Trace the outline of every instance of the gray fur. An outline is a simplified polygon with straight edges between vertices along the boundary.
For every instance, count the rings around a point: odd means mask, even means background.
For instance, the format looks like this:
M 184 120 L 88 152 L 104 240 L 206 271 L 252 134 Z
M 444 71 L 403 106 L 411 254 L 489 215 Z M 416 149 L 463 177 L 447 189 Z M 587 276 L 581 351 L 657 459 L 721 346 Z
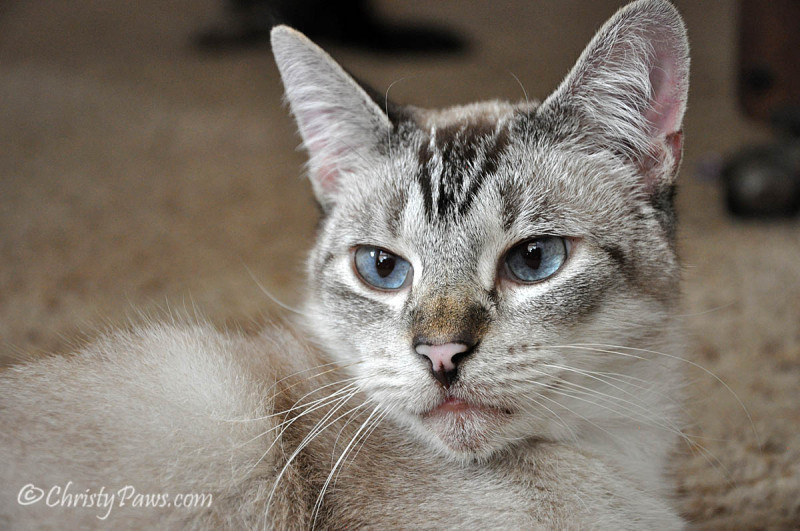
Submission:
M 216 527 L 537 528 L 679 528 L 682 522 L 668 503 L 667 456 L 680 435 L 677 302 L 679 274 L 669 193 L 680 161 L 680 130 L 688 84 L 688 50 L 681 18 L 667 1 L 643 0 L 623 8 L 598 33 L 560 87 L 541 104 L 490 102 L 436 111 L 393 107 L 390 116 L 331 58 L 302 35 L 284 26 L 273 30 L 273 49 L 309 158 L 309 177 L 325 214 L 309 261 L 305 326 L 313 342 L 286 329 L 270 328 L 256 339 L 220 334 L 207 327 L 157 326 L 111 336 L 74 357 L 21 366 L 0 376 L 0 457 L 12 465 L 1 472 L 0 519 L 58 525 L 66 517 L 89 526 L 99 524 L 94 512 L 17 505 L 16 495 L 23 483 L 50 484 L 72 480 L 83 489 L 135 483 L 138 490 L 215 493 L 212 507 L 195 511 L 119 509 L 111 512 L 115 523 L 135 527 L 150 524 Z M 566 237 L 571 254 L 557 275 L 537 284 L 518 285 L 503 277 L 500 264 L 507 250 L 527 238 L 545 235 Z M 352 269 L 352 249 L 371 244 L 402 256 L 413 265 L 413 282 L 395 293 L 367 288 Z M 438 383 L 412 344 L 420 336 L 446 341 L 467 337 L 477 342 L 448 390 Z M 449 396 L 476 405 L 476 412 L 459 418 L 428 413 Z

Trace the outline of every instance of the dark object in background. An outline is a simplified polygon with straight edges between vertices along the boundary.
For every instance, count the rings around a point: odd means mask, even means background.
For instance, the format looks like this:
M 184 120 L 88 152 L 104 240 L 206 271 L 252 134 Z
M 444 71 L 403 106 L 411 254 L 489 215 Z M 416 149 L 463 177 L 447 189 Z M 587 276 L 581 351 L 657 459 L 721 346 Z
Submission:
M 743 217 L 778 217 L 796 215 L 800 209 L 800 0 L 740 0 L 739 99 L 746 114 L 753 119 L 768 122 L 783 140 L 767 146 L 749 148 L 729 158 L 723 168 L 723 178 L 727 207 L 732 214 Z
M 757 217 L 768 218 L 792 216 L 800 212 L 800 138 L 794 140 L 761 147 L 751 148 L 733 157 L 726 163 L 722 174 L 725 187 L 727 207 L 732 214 L 742 217 Z
M 196 39 L 198 45 L 205 50 L 218 50 L 250 47 L 269 44 L 269 30 L 276 24 L 287 24 L 301 31 L 313 40 L 362 48 L 372 51 L 387 53 L 449 53 L 463 51 L 468 45 L 463 38 L 446 29 L 430 25 L 390 22 L 379 17 L 371 6 L 369 0 L 226 0 L 228 20 L 223 27 L 205 31 L 199 34 Z
M 739 18 L 739 101 L 748 116 L 761 120 L 775 120 L 776 115 L 800 109 L 800 0 L 741 0 Z

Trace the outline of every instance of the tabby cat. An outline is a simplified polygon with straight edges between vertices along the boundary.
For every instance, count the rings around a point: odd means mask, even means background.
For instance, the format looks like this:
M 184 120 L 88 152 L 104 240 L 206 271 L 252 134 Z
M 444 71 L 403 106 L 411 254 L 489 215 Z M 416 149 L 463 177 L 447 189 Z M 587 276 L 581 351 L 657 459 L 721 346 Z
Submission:
M 688 45 L 681 17 L 667 0 L 641 0 L 624 7 L 599 31 L 558 89 L 541 103 L 492 101 L 437 110 L 391 104 L 362 86 L 305 36 L 283 25 L 272 30 L 272 44 L 289 103 L 309 155 L 309 177 L 322 212 L 318 237 L 308 260 L 308 294 L 298 326 L 271 326 L 256 337 L 218 331 L 205 324 L 152 324 L 111 334 L 70 357 L 54 357 L 8 369 L 0 377 L 0 527 L 36 527 L 347 528 L 650 528 L 680 528 L 683 523 L 669 501 L 668 457 L 680 434 L 678 285 L 673 197 L 682 148 L 681 126 L 688 88 Z M 206 503 L 186 502 L 200 493 Z

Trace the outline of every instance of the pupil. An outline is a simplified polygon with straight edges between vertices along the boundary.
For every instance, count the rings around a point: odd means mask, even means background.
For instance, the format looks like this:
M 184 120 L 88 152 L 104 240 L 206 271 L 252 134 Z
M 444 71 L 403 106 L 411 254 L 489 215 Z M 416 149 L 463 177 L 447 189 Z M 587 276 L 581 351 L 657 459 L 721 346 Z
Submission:
M 529 242 L 525 247 L 523 251 L 523 258 L 525 261 L 526 266 L 534 270 L 540 269 L 542 254 L 542 250 L 538 246 L 536 242 Z
M 375 261 L 376 271 L 380 277 L 384 278 L 390 275 L 394 271 L 396 261 L 394 256 L 384 251 L 378 251 Z

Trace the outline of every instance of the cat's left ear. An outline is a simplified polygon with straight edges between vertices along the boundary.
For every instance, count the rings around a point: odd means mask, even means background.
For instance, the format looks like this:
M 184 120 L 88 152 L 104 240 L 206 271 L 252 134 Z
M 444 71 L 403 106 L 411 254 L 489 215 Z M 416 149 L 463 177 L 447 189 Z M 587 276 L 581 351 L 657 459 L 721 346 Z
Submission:
M 379 143 L 387 138 L 392 125 L 387 115 L 352 77 L 326 53 L 302 34 L 286 26 L 276 26 L 271 33 L 272 49 L 284 84 L 287 98 L 309 156 L 309 173 L 314 191 L 323 209 L 327 209 L 334 203 L 342 180 L 362 169 L 368 169 L 376 156 Z
M 640 0 L 622 8 L 600 29 L 560 87 L 542 104 L 542 109 L 578 114 L 582 144 L 611 149 L 636 164 L 648 194 L 656 194 L 673 183 L 682 155 L 682 121 L 686 105 L 689 77 L 689 50 L 685 27 L 677 10 L 667 0 Z

